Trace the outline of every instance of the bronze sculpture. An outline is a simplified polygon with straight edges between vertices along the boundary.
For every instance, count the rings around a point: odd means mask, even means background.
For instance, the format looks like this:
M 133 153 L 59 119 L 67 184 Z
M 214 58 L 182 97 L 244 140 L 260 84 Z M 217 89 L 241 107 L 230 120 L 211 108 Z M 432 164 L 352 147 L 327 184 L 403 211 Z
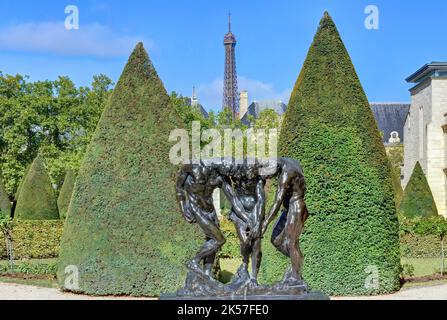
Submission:
M 299 246 L 299 238 L 303 230 L 308 213 L 304 198 L 306 190 L 306 185 L 303 171 L 299 163 L 293 159 L 281 158 L 265 161 L 225 159 L 200 160 L 200 164 L 182 166 L 177 183 L 177 195 L 183 216 L 190 223 L 197 223 L 205 234 L 206 241 L 192 261 L 188 265 L 189 270 L 184 288 L 177 293 L 176 298 L 236 298 L 249 296 L 254 299 L 276 298 L 299 299 L 326 299 L 326 296 L 311 294 L 301 276 L 301 269 L 303 258 Z M 229 218 L 235 225 L 240 243 L 242 260 L 242 264 L 229 284 L 224 285 L 213 277 L 212 270 L 216 254 L 225 242 L 213 203 L 212 193 L 217 188 L 221 188 L 232 206 Z M 282 281 L 272 286 L 258 285 L 257 278 L 262 256 L 261 241 L 269 225 L 276 217 L 282 206 L 284 209 L 273 230 L 271 242 L 279 251 L 291 259 L 291 268 L 287 270 Z M 266 199 L 264 189 L 266 181 L 277 177 L 277 190 L 274 202 L 267 215 L 265 213 L 265 205 Z M 252 265 L 251 273 L 247 272 L 250 256 Z

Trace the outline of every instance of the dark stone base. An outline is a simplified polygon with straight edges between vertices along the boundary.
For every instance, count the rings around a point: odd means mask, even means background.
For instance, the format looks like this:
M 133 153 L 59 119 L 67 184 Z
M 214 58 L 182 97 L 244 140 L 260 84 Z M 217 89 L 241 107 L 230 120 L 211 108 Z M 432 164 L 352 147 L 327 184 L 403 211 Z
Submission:
M 255 295 L 239 296 L 235 295 L 231 296 L 200 296 L 196 297 L 190 296 L 180 296 L 175 294 L 169 295 L 164 295 L 160 296 L 160 300 L 192 301 L 203 301 L 207 300 L 212 301 L 220 300 L 233 301 L 258 301 L 262 300 L 267 301 L 271 300 L 290 301 L 306 301 L 315 300 L 326 301 L 331 299 L 328 296 L 322 293 L 314 292 L 310 292 L 305 294 L 299 295 Z
M 284 280 L 273 285 L 260 285 L 251 279 L 247 272 L 243 268 L 239 269 L 229 284 L 223 284 L 200 271 L 200 270 L 190 268 L 186 279 L 184 288 L 173 294 L 169 294 L 160 296 L 160 300 L 329 300 L 328 296 L 321 293 L 313 292 L 309 292 L 307 284 L 303 281 L 296 281 Z

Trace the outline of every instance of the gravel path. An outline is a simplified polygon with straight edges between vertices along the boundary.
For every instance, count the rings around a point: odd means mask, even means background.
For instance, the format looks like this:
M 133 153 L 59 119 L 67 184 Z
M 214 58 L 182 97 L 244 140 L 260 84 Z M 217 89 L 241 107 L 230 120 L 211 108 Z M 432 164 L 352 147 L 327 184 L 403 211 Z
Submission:
M 54 300 L 103 300 L 120 299 L 128 300 L 134 298 L 122 297 L 94 297 L 82 295 L 76 295 L 62 292 L 57 289 L 51 288 L 47 288 L 16 284 L 6 283 L 0 283 L 0 300 Z M 440 285 L 419 287 L 402 290 L 396 294 L 370 297 L 356 297 L 352 298 L 348 297 L 341 297 L 333 298 L 333 300 L 447 300 L 447 284 Z
M 442 285 L 424 286 L 411 288 L 402 290 L 394 294 L 369 297 L 356 297 L 352 298 L 348 297 L 343 297 L 331 298 L 334 300 L 447 300 L 447 283 Z
M 0 283 L 0 301 L 5 300 L 113 300 L 117 299 L 126 300 L 133 300 L 137 298 L 121 297 L 94 297 L 83 295 L 78 295 L 67 293 L 62 292 L 58 289 L 32 286 L 26 285 L 7 283 Z

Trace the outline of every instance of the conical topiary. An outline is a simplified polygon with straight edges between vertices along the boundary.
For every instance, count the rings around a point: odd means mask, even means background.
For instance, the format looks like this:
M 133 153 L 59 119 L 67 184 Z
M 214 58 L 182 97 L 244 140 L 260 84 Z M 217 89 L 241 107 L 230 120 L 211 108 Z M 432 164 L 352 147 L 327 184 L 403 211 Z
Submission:
M 28 165 L 25 170 L 22 179 L 20 181 L 15 194 L 14 196 L 16 201 L 17 200 L 20 194 L 21 189 L 24 182 L 26 178 L 26 176 L 31 166 L 32 165 Z
M 142 44 L 138 44 L 130 58 L 103 113 L 78 174 L 69 209 L 61 245 L 58 278 L 63 288 L 94 295 L 155 295 L 176 290 L 182 285 L 186 274 L 185 262 L 192 257 L 199 245 L 198 228 L 185 223 L 181 217 L 175 195 L 175 179 L 178 168 L 170 163 L 169 152 L 172 145 L 169 141 L 170 131 L 184 126 L 171 105 L 169 98 Z M 71 281 L 73 266 L 79 271 L 79 287 L 72 287 Z
M 4 214 L 5 215 L 10 216 L 11 214 L 11 203 L 8 195 L 5 189 L 3 182 L 2 174 L 0 172 L 0 212 Z
M 14 217 L 18 219 L 25 220 L 48 220 L 59 219 L 56 201 L 56 197 L 49 177 L 46 169 L 44 163 L 42 156 L 38 155 L 30 167 L 25 177 L 21 186 L 20 194 L 18 196 Z
M 408 218 L 437 216 L 438 214 L 437 208 L 429 185 L 421 166 L 419 162 L 417 162 L 409 181 L 405 189 L 403 197 L 400 206 L 399 211 Z
M 57 203 L 60 216 L 61 220 L 66 218 L 66 214 L 69 206 L 74 186 L 75 180 L 75 175 L 74 171 L 70 169 L 67 172 L 64 179 L 64 182 L 60 191 Z
M 371 294 L 389 292 L 398 289 L 400 267 L 398 225 L 390 168 L 374 117 L 349 55 L 329 14 L 325 13 L 292 93 L 281 131 L 279 152 L 281 156 L 289 157 L 299 160 L 302 164 L 307 181 L 307 204 L 310 215 L 302 240 L 302 248 L 304 255 L 304 277 L 311 287 L 333 295 Z M 284 270 L 279 268 L 286 260 L 280 254 L 274 253 L 271 245 L 266 243 L 263 247 L 267 248 L 263 260 L 262 280 L 271 281 L 279 278 Z

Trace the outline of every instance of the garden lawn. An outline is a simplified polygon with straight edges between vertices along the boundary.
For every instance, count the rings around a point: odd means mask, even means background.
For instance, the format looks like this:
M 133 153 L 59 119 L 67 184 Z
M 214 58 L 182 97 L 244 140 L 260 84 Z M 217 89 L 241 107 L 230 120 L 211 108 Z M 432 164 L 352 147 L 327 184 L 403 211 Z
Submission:
M 435 274 L 440 272 L 441 264 L 441 258 L 401 258 L 402 264 L 411 264 L 414 268 L 414 276 L 416 277 L 427 276 Z M 446 267 L 447 265 L 447 260 L 446 262 Z

